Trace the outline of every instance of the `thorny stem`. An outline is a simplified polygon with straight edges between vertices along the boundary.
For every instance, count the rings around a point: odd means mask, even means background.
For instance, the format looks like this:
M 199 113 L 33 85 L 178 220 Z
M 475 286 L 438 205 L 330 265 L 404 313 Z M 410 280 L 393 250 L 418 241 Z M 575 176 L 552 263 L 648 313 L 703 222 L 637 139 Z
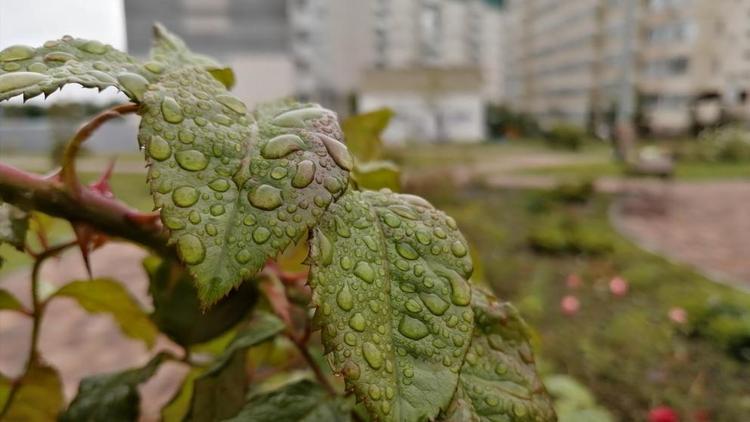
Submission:
M 66 187 L 74 194 L 78 194 L 80 187 L 76 171 L 75 164 L 76 157 L 82 144 L 90 137 L 93 132 L 106 122 L 119 117 L 125 114 L 136 112 L 140 105 L 133 103 L 129 103 L 116 106 L 110 109 L 104 111 L 95 116 L 88 122 L 81 126 L 73 137 L 66 146 L 63 154 L 62 161 L 61 177 Z
M 0 198 L 23 209 L 36 210 L 50 215 L 68 220 L 72 223 L 83 222 L 107 234 L 126 239 L 150 248 L 167 256 L 173 255 L 173 249 L 167 245 L 167 235 L 157 220 L 148 225 L 133 217 L 141 213 L 121 202 L 101 194 L 85 186 L 80 186 L 77 195 L 71 192 L 58 180 L 28 173 L 6 164 L 0 163 Z

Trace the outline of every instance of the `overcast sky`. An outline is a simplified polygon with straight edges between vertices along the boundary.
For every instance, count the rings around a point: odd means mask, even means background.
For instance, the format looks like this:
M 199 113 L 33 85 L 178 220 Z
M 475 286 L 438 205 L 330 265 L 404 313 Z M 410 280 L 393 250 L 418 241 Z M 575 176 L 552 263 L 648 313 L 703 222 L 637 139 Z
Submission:
M 119 49 L 126 50 L 126 41 L 125 16 L 123 0 L 0 0 L 0 50 L 10 45 L 21 44 L 40 46 L 46 40 L 57 39 L 67 34 L 76 37 L 94 39 L 110 44 Z M 57 100 L 82 99 L 95 97 L 93 91 L 71 86 L 65 88 L 62 94 L 55 94 L 51 98 L 58 97 Z M 110 102 L 114 97 L 105 95 L 98 99 Z

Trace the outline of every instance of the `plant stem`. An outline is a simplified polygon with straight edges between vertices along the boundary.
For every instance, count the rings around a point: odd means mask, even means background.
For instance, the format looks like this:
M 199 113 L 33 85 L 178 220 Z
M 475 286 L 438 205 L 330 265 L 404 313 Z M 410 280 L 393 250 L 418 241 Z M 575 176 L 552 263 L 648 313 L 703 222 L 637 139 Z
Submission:
M 70 247 L 77 245 L 77 241 L 71 241 L 45 250 L 36 255 L 32 269 L 30 286 L 32 305 L 30 315 L 32 319 L 32 328 L 29 353 L 24 370 L 24 374 L 29 372 L 32 366 L 37 363 L 39 358 L 38 345 L 40 331 L 45 305 L 39 298 L 39 276 L 43 264 L 47 259 L 55 256 Z M 9 392 L 4 406 L 0 411 L 0 419 L 8 411 L 20 386 L 20 382 L 15 382 Z
M 295 345 L 304 359 L 313 371 L 318 381 L 327 391 L 330 395 L 335 396 L 337 395 L 336 391 L 330 383 L 328 379 L 310 353 L 306 345 L 292 335 L 286 335 Z
M 32 314 L 33 320 L 30 353 L 26 369 L 28 370 L 33 363 L 38 359 L 38 339 L 40 330 L 40 326 L 44 310 L 45 304 L 40 301 L 38 292 L 39 276 L 43 263 L 49 258 L 53 257 L 70 247 L 77 245 L 77 241 L 71 241 L 45 250 L 37 255 L 32 268 L 31 281 Z
M 126 114 L 136 112 L 140 105 L 133 103 L 129 103 L 116 106 L 100 113 L 91 120 L 80 127 L 74 136 L 66 146 L 63 154 L 62 161 L 61 177 L 66 187 L 72 192 L 78 194 L 80 187 L 75 166 L 75 161 L 81 146 L 91 135 L 91 134 L 103 124 L 108 121 Z
M 77 194 L 70 192 L 61 181 L 22 171 L 6 164 L 0 163 L 0 199 L 26 210 L 37 210 L 50 215 L 68 220 L 72 223 L 83 222 L 106 234 L 126 239 L 150 248 L 163 255 L 173 255 L 173 248 L 167 245 L 167 236 L 159 221 L 155 219 L 150 225 L 132 217 L 141 213 L 112 198 L 109 198 L 94 191 L 85 186 L 81 186 Z

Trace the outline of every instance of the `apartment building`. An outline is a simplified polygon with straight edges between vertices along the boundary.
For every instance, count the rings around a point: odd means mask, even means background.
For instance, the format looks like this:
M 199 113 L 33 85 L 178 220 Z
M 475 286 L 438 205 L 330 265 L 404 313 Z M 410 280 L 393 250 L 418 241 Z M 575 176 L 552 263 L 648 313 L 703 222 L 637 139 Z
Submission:
M 662 132 L 675 132 L 696 125 L 709 124 L 730 113 L 736 117 L 747 117 L 746 103 L 747 91 L 750 86 L 750 57 L 747 52 L 750 45 L 750 2 L 743 0 L 651 0 L 645 6 L 646 10 L 642 24 L 644 29 L 644 40 L 641 55 L 642 68 L 640 73 L 639 88 L 644 101 L 644 108 L 650 124 L 655 130 Z
M 157 21 L 162 22 L 166 27 L 180 35 L 193 50 L 209 54 L 232 66 L 237 76 L 237 83 L 234 89 L 235 93 L 250 105 L 281 97 L 294 95 L 296 78 L 293 57 L 289 50 L 289 27 L 286 2 L 277 0 L 124 0 L 125 16 L 127 27 L 128 52 L 138 56 L 147 55 L 152 43 L 152 24 Z
M 744 116 L 748 114 L 745 106 L 750 80 L 750 0 L 578 0 L 574 2 L 559 0 L 510 0 L 505 18 L 509 42 L 516 48 L 509 53 L 507 64 L 507 104 L 536 115 L 543 123 L 566 121 L 595 130 L 602 125 L 612 125 L 617 118 L 633 119 L 637 113 L 653 131 L 668 133 L 684 131 L 697 124 L 709 124 L 727 113 Z
M 400 75 L 418 76 L 422 71 L 424 78 L 442 81 L 463 80 L 463 75 L 476 75 L 476 83 L 462 85 L 462 105 L 445 105 L 454 116 L 464 115 L 475 129 L 465 132 L 465 138 L 481 138 L 483 131 L 483 105 L 488 102 L 500 102 L 505 88 L 501 0 L 369 0 L 365 2 L 353 2 L 349 0 L 297 0 L 289 2 L 289 10 L 298 92 L 301 96 L 319 101 L 343 114 L 352 109 L 353 103 L 359 103 L 358 112 L 379 105 L 389 105 L 398 112 L 395 123 L 414 124 L 398 117 L 414 114 L 414 107 L 422 108 L 425 116 L 436 113 L 434 97 L 440 97 L 441 92 L 420 88 L 396 97 L 386 81 L 396 82 Z M 419 134 L 441 132 L 434 127 L 398 131 L 393 132 Z M 422 121 L 451 119 L 445 116 L 435 116 Z M 431 98 L 416 98 L 428 92 Z M 475 87 L 471 93 L 466 92 L 466 87 Z M 452 90 L 443 97 L 454 95 Z M 466 95 L 475 97 L 468 102 Z M 378 83 L 368 83 L 370 78 Z

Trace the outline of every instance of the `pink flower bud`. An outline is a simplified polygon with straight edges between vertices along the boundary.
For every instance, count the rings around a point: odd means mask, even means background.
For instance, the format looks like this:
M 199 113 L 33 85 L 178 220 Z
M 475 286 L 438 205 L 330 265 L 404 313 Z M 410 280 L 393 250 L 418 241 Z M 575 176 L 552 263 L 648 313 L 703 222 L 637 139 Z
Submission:
M 576 289 L 580 287 L 581 287 L 582 283 L 581 277 L 574 273 L 572 273 L 567 276 L 566 280 L 566 284 L 569 289 Z
M 628 293 L 629 287 L 628 282 L 621 277 L 617 276 L 611 279 L 609 285 L 610 292 L 614 295 L 620 297 L 624 296 Z
M 688 318 L 687 311 L 680 307 L 672 307 L 668 313 L 669 319 L 673 322 L 677 324 L 685 324 Z
M 580 303 L 577 297 L 572 295 L 568 295 L 563 297 L 560 304 L 561 310 L 564 314 L 570 316 L 575 315 L 579 311 L 580 307 Z

